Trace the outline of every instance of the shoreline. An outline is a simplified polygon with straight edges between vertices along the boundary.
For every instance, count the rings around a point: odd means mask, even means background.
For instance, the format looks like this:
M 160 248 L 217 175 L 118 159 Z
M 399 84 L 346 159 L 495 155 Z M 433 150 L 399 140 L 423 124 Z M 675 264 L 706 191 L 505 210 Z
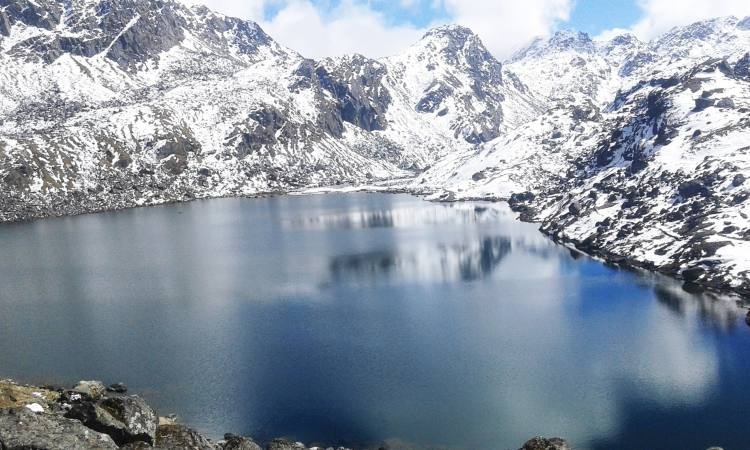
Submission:
M 50 450 L 117 449 L 140 450 L 154 449 L 211 450 L 428 450 L 401 443 L 392 445 L 386 442 L 370 447 L 347 447 L 322 445 L 318 443 L 307 445 L 290 438 L 276 438 L 266 442 L 258 442 L 249 437 L 228 433 L 220 440 L 214 441 L 177 420 L 175 416 L 161 416 L 139 395 L 130 393 L 124 383 L 118 383 L 107 386 L 99 381 L 80 381 L 75 387 L 39 386 L 24 384 L 8 379 L 0 379 L 0 448 L 10 450 Z M 559 438 L 535 437 L 526 442 L 519 450 L 571 450 L 567 442 Z
M 89 208 L 84 205 L 74 205 L 64 204 L 59 211 L 36 211 L 32 214 L 9 220 L 0 220 L 0 225 L 23 225 L 45 220 L 74 217 L 111 212 L 117 212 L 151 207 L 172 206 L 180 204 L 219 199 L 256 199 L 286 196 L 296 196 L 359 193 L 410 195 L 429 202 L 444 203 L 466 203 L 473 202 L 506 203 L 522 222 L 539 225 L 538 231 L 543 235 L 557 244 L 618 268 L 642 271 L 652 274 L 658 274 L 683 283 L 683 289 L 689 293 L 702 293 L 735 298 L 740 306 L 750 309 L 750 282 L 737 286 L 733 286 L 726 282 L 720 283 L 711 279 L 690 281 L 685 279 L 677 269 L 669 270 L 660 270 L 648 263 L 641 262 L 628 256 L 618 255 L 574 239 L 565 238 L 558 230 L 546 229 L 541 221 L 534 220 L 524 204 L 517 204 L 509 199 L 490 197 L 455 198 L 454 196 L 431 198 L 437 192 L 405 188 L 402 179 L 377 181 L 371 184 L 363 185 L 320 186 L 293 190 L 281 190 L 261 191 L 251 194 L 205 195 L 171 199 L 154 203 L 111 205 Z

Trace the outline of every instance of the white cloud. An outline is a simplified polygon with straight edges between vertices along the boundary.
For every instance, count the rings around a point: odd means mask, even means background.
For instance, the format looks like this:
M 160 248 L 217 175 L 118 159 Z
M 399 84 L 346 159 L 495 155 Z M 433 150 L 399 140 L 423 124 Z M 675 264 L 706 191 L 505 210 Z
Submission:
M 668 31 L 675 26 L 687 25 L 700 20 L 716 17 L 734 15 L 741 17 L 750 15 L 750 0 L 681 0 L 677 3 L 673 0 L 639 0 L 638 4 L 643 13 L 642 18 L 633 26 L 632 31 L 641 38 L 652 39 Z
M 324 11 L 309 0 L 182 0 L 188 3 L 204 3 L 212 9 L 227 14 L 257 21 L 276 40 L 308 57 L 334 56 L 349 53 L 360 53 L 370 57 L 380 57 L 395 54 L 417 41 L 427 29 L 404 24 L 395 25 L 382 14 L 371 7 L 370 2 L 363 0 L 343 0 L 331 9 Z M 432 0 L 432 7 L 435 11 L 447 12 L 448 19 L 443 22 L 457 23 L 468 27 L 478 33 L 491 51 L 500 58 L 505 58 L 536 37 L 548 35 L 558 22 L 567 20 L 574 0 L 473 0 Z M 400 5 L 405 8 L 413 8 L 420 3 L 413 0 L 400 0 Z M 273 12 L 272 17 L 265 17 L 269 11 Z
M 536 37 L 548 35 L 554 28 L 557 23 L 568 21 L 573 5 L 573 0 L 499 0 L 492 1 L 484 0 L 440 0 L 455 22 L 466 26 L 478 33 L 490 50 L 501 59 L 509 56 Z
M 396 54 L 420 38 L 425 30 L 405 25 L 388 25 L 382 14 L 365 5 L 348 0 L 344 1 L 332 11 L 324 14 L 310 2 L 298 0 L 290 2 L 271 19 L 260 24 L 276 40 L 308 57 L 316 58 L 354 53 L 360 53 L 370 57 L 381 57 Z

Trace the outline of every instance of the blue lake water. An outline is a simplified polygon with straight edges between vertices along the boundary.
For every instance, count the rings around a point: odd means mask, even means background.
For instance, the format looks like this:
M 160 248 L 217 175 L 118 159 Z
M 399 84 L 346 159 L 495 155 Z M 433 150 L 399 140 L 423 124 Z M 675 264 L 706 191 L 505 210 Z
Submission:
M 182 420 L 215 438 L 228 431 L 265 439 L 286 435 L 305 442 L 373 446 L 386 442 L 396 449 L 514 449 L 534 435 L 563 436 L 578 449 L 701 449 L 720 444 L 727 449 L 750 449 L 750 328 L 744 322 L 745 311 L 729 300 L 686 294 L 673 282 L 611 268 L 549 242 L 534 225 L 517 222 L 505 206 L 470 203 L 449 205 L 428 203 L 409 196 L 377 194 L 335 194 L 254 199 L 225 199 L 0 226 L 0 376 L 31 382 L 71 383 L 81 379 L 122 380 L 156 406 L 160 414 L 178 413 Z

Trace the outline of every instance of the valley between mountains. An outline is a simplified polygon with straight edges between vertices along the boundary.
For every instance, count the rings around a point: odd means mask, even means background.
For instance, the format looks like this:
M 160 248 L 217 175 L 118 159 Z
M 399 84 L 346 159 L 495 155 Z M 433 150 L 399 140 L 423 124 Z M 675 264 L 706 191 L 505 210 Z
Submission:
M 750 18 L 721 17 L 676 29 L 649 43 L 625 34 L 605 42 L 568 30 L 534 42 L 505 62 L 498 61 L 471 30 L 456 25 L 436 28 L 398 55 L 376 61 L 359 54 L 313 61 L 279 44 L 256 24 L 168 0 L 0 0 L 0 220 L 6 222 L 214 197 L 247 196 L 335 185 L 369 186 L 380 183 L 438 201 L 507 200 L 525 220 L 540 222 L 542 231 L 554 239 L 610 261 L 681 277 L 687 284 L 750 296 L 750 73 Z

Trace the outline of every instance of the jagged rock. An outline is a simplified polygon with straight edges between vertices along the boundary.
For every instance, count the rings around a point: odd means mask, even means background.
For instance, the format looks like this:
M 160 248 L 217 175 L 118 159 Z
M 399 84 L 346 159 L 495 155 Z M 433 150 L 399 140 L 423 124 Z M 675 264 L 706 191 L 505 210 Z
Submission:
M 206 438 L 195 431 L 183 425 L 176 424 L 160 425 L 157 430 L 156 439 L 156 447 L 167 450 L 215 450 L 218 448 Z
M 158 421 L 158 417 L 152 408 L 139 396 L 109 393 L 97 401 L 82 400 L 73 404 L 66 417 L 80 420 L 83 424 L 92 429 L 110 435 L 118 445 L 134 442 L 141 441 L 151 444 L 155 442 Z
M 65 418 L 55 414 L 37 413 L 22 408 L 0 410 L 0 447 L 4 450 L 58 450 L 117 449 L 117 446 L 110 436 L 90 430 L 79 421 Z
M 734 187 L 738 187 L 743 185 L 746 181 L 746 177 L 745 176 L 741 174 L 737 174 L 733 179 L 732 184 Z
M 263 450 L 258 444 L 251 440 L 251 439 L 231 434 L 225 434 L 224 441 L 221 445 L 221 450 Z
M 749 311 L 746 317 L 746 323 L 749 327 L 750 325 L 750 311 Z
M 536 437 L 526 442 L 520 450 L 570 450 L 570 448 L 565 440 L 558 438 L 554 438 L 548 439 L 540 437 Z

